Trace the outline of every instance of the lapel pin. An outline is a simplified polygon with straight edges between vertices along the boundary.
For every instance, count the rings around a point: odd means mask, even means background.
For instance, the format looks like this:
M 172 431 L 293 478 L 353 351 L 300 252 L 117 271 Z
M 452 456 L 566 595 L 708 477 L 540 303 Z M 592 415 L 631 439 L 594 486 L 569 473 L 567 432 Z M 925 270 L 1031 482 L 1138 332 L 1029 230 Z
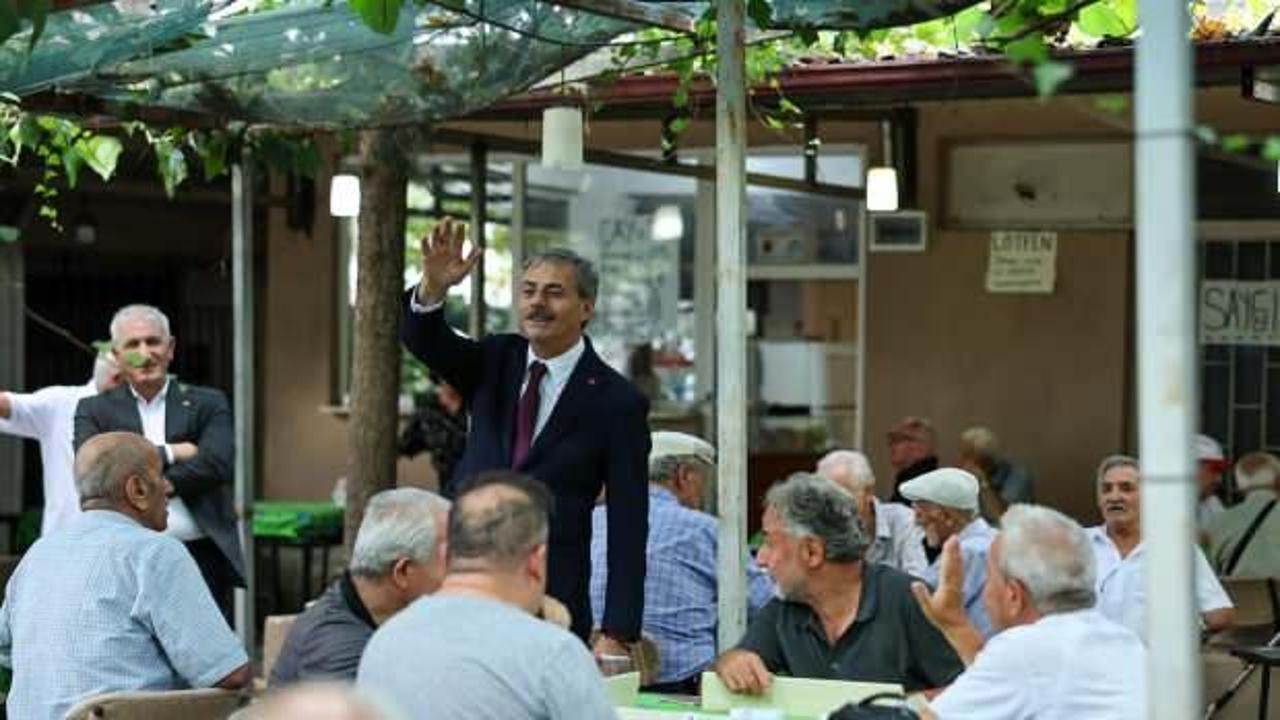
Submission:
M 597 379 L 594 377 L 590 377 L 587 381 L 589 385 L 594 385 L 597 383 Z
M 181 404 L 185 407 L 190 407 L 191 403 L 189 400 L 184 400 Z

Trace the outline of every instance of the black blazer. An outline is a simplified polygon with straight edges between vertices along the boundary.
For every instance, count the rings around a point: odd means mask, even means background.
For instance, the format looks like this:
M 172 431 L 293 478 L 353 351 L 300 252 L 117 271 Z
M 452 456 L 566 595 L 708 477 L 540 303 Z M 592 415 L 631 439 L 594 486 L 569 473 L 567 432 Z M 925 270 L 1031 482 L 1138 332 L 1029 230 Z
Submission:
M 554 496 L 549 545 L 548 592 L 565 604 L 572 613 L 573 631 L 585 640 L 590 630 L 592 616 L 589 597 L 591 513 L 602 486 L 607 490 L 608 528 L 608 584 L 601 628 L 614 637 L 630 640 L 639 638 L 643 613 L 648 523 L 647 459 L 650 448 L 647 400 L 624 378 L 600 360 L 587 339 L 586 348 L 547 421 L 518 470 L 545 482 Z M 407 348 L 461 393 L 470 410 L 471 426 L 465 453 L 455 468 L 450 488 L 463 479 L 485 470 L 510 468 L 517 406 L 526 368 L 528 340 L 515 334 L 488 335 L 479 342 L 458 335 L 446 324 L 443 311 L 416 314 L 409 309 L 412 289 L 406 294 L 401 336 Z
M 171 443 L 190 442 L 198 447 L 197 458 L 168 466 L 164 474 L 188 508 L 197 524 L 225 555 L 243 583 L 244 565 L 233 502 L 234 458 L 233 420 L 225 394 L 217 389 L 181 383 L 171 376 L 166 396 L 165 417 L 166 442 Z M 136 400 L 128 386 L 123 384 L 109 391 L 82 399 L 77 406 L 74 425 L 74 445 L 77 450 L 89 438 L 102 432 L 125 431 L 144 434 Z

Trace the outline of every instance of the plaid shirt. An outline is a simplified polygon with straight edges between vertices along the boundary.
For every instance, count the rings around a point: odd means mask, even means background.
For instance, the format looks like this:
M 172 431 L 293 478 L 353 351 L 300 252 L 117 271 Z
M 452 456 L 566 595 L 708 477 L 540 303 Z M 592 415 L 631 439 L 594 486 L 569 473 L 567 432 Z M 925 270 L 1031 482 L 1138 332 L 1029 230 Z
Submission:
M 643 632 L 658 645 L 661 662 L 657 683 L 681 681 L 702 671 L 716 657 L 717 609 L 717 519 L 711 515 L 681 506 L 670 491 L 652 483 L 649 487 L 649 527 Z M 607 521 L 605 507 L 597 507 L 593 513 L 591 599 L 595 624 L 599 625 L 602 617 L 607 579 Z M 749 610 L 753 613 L 774 597 L 774 586 L 751 558 L 747 566 Z
M 192 557 L 179 540 L 145 528 L 123 513 L 93 509 L 81 514 L 64 530 L 40 539 L 23 558 L 7 586 L 5 602 L 0 612 L 0 664 L 14 669 L 7 705 L 8 716 L 25 720 L 61 720 L 77 701 L 106 692 L 211 687 L 248 661 L 247 655 L 218 610 Z

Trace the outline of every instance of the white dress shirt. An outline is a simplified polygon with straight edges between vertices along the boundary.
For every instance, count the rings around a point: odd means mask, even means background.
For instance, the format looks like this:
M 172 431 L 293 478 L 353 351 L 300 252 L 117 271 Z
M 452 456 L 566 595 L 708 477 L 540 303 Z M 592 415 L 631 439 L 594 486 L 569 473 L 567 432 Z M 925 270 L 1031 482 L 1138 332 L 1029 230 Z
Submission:
M 1130 629 L 1146 642 L 1145 613 L 1146 602 L 1144 545 L 1140 542 L 1127 556 L 1122 558 L 1118 549 L 1107 533 L 1104 524 L 1086 529 L 1096 558 L 1098 599 L 1097 608 L 1104 616 Z M 1194 546 L 1194 576 L 1197 607 L 1200 613 L 1234 606 L 1215 575 L 1199 547 Z
M 531 347 L 527 350 L 526 371 L 520 387 L 520 397 L 526 391 L 529 377 L 528 367 L 536 361 L 545 364 L 548 370 L 542 377 L 539 387 L 539 406 L 533 440 L 540 434 L 550 416 L 572 373 L 585 350 L 585 342 L 580 336 L 578 340 L 569 350 L 551 359 L 544 359 L 536 356 Z
M 898 503 L 882 502 L 872 498 L 875 510 L 876 534 L 867 550 L 866 561 L 885 564 L 917 577 L 923 577 L 928 567 L 923 545 L 924 534 L 916 522 L 913 509 Z
M 129 389 L 136 401 L 143 428 L 143 433 L 147 440 L 156 446 L 162 446 L 170 462 L 172 462 L 172 451 L 167 442 L 166 429 L 166 399 L 169 383 L 167 379 L 165 384 L 158 394 L 149 402 L 135 391 L 130 385 Z M 205 534 L 196 523 L 189 509 L 177 494 L 169 498 L 168 511 L 167 534 L 183 542 L 187 542 L 203 538 Z
M 75 410 L 80 400 L 97 394 L 96 386 L 92 382 L 79 386 L 50 386 L 29 394 L 7 393 L 12 408 L 9 419 L 0 418 L 0 433 L 32 439 L 39 441 L 43 474 L 43 491 L 45 500 L 41 526 L 41 535 L 46 536 L 63 528 L 80 513 L 78 494 L 75 487 L 73 471 L 74 458 L 73 439 Z
M 1050 614 L 1033 623 L 1009 628 L 990 638 L 971 666 L 930 704 L 940 720 L 1129 720 L 1145 717 L 1145 649 L 1138 637 L 1093 609 Z

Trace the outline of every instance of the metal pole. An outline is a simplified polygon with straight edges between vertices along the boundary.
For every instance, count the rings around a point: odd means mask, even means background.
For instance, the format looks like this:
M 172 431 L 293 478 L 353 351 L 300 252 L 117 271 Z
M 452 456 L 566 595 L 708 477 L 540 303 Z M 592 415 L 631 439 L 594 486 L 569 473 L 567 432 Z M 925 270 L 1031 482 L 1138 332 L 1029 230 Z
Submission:
M 730 648 L 740 640 L 746 628 L 745 536 L 747 503 L 746 346 L 745 210 L 746 206 L 745 171 L 746 125 L 744 23 L 744 0 L 718 0 L 717 31 L 716 157 L 717 304 L 718 328 L 717 374 L 718 506 L 720 513 L 718 559 L 718 647 Z
M 509 332 L 519 332 L 519 319 L 518 306 L 520 287 L 518 279 L 522 277 L 522 269 L 526 253 L 526 215 L 528 166 L 527 161 L 520 159 L 512 162 L 512 205 L 510 235 L 510 245 L 512 269 L 510 300 L 510 315 Z
M 486 246 L 485 230 L 487 217 L 487 164 L 488 154 L 486 142 L 477 139 L 470 147 L 470 184 L 471 188 L 470 219 L 471 242 L 473 246 L 482 248 Z M 485 279 L 485 259 L 482 254 L 476 267 L 470 275 L 471 288 L 470 299 L 469 332 L 472 338 L 479 338 L 485 334 L 485 316 L 486 312 L 484 291 Z
M 1148 718 L 1171 720 L 1199 718 L 1203 710 L 1193 575 L 1194 522 L 1193 509 L 1195 493 L 1192 451 L 1199 394 L 1195 371 L 1194 238 L 1195 197 L 1192 134 L 1192 83 L 1187 4 L 1160 0 L 1142 0 L 1139 10 L 1143 31 L 1138 40 L 1135 65 L 1136 135 L 1137 302 L 1140 457 L 1143 463 L 1142 500 L 1143 545 L 1146 556 Z
M 253 532 L 254 471 L 256 466 L 254 418 L 255 414 L 254 347 L 253 210 L 252 168 L 247 148 L 232 169 L 233 272 L 233 317 L 234 349 L 233 370 L 234 432 L 237 455 L 234 498 L 243 550 L 246 588 L 235 590 L 235 620 L 237 633 L 249 653 L 253 653 L 256 640 L 254 537 Z

